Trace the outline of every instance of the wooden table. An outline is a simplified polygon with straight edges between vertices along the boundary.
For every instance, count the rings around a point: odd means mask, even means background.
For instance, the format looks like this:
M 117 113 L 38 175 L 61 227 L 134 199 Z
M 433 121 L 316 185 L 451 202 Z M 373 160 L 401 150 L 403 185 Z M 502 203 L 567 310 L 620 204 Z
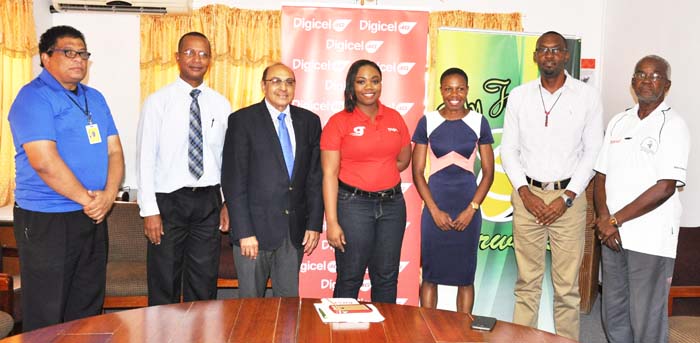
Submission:
M 573 341 L 536 329 L 499 321 L 492 332 L 470 330 L 471 319 L 466 314 L 391 304 L 375 304 L 386 320 L 380 323 L 366 324 L 365 328 L 352 328 L 345 324 L 323 324 L 313 306 L 317 299 L 282 298 L 253 298 L 194 302 L 150 307 L 112 313 L 56 325 L 7 338 L 0 342 L 95 342 L 252 342 L 353 342 L 357 343 L 400 342 L 569 342 Z

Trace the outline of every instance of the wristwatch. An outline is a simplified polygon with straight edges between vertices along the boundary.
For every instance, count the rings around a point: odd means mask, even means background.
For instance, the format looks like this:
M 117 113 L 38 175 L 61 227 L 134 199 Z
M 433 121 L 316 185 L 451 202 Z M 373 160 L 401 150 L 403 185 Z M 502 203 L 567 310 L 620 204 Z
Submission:
M 561 197 L 564 201 L 565 204 L 567 208 L 569 208 L 573 206 L 573 198 L 570 197 L 565 193 L 564 192 L 561 196 Z
M 616 228 L 620 228 L 618 227 L 620 226 L 617 220 L 614 216 L 610 216 L 609 221 L 610 224 Z
M 471 208 L 475 210 L 478 210 L 480 206 L 478 203 L 472 201 L 470 204 Z

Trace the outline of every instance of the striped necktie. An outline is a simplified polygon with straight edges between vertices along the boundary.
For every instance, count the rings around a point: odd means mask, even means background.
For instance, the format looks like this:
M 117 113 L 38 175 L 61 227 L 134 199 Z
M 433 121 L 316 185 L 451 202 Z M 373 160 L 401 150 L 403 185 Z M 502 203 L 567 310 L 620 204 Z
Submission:
M 193 89 L 190 93 L 192 100 L 190 107 L 189 134 L 188 165 L 190 174 L 196 178 L 197 180 L 200 179 L 203 173 L 203 142 L 200 109 L 197 98 L 201 91 L 197 89 Z

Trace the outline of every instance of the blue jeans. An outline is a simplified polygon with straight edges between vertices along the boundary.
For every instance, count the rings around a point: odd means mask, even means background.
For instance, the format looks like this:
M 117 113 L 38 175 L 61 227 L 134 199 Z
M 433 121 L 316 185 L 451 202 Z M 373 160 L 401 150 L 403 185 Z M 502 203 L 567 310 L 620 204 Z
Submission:
M 346 238 L 345 252 L 336 249 L 335 254 L 337 269 L 337 277 L 334 292 L 334 297 L 342 297 L 357 298 L 361 286 L 363 282 L 365 271 L 368 267 L 371 283 L 371 302 L 396 303 L 396 298 L 401 248 L 406 224 L 406 207 L 402 193 L 380 198 L 375 197 L 371 198 L 356 194 L 340 189 L 338 195 L 338 220 Z

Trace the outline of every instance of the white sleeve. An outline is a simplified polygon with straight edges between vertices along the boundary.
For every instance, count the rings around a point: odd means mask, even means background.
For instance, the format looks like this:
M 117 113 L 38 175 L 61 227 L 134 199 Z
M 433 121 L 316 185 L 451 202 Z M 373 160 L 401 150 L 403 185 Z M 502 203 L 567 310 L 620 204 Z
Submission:
M 685 185 L 686 179 L 686 174 L 690 145 L 690 137 L 688 129 L 685 123 L 680 117 L 674 116 L 667 122 L 660 135 L 659 146 L 656 156 L 656 169 L 658 180 L 676 180 L 679 187 Z
M 598 154 L 594 168 L 594 171 L 598 172 L 602 174 L 607 174 L 608 162 L 608 158 L 611 136 L 611 127 L 612 123 L 618 121 L 615 116 L 609 123 L 606 129 L 603 141 L 602 146 Z
M 158 106 L 158 101 L 151 96 L 143 104 L 137 132 L 137 156 L 136 161 L 138 194 L 137 199 L 140 209 L 140 215 L 144 217 L 154 215 L 160 214 L 155 195 L 155 183 L 156 163 L 158 152 L 158 145 L 160 133 L 161 110 L 161 106 Z
M 603 141 L 603 112 L 602 99 L 595 89 L 591 89 L 589 95 L 591 105 L 586 114 L 587 120 L 583 129 L 582 137 L 583 151 L 567 189 L 579 195 L 583 194 L 590 181 L 594 174 L 594 166 Z
M 520 160 L 520 132 L 518 112 L 521 105 L 522 91 L 516 88 L 509 96 L 505 114 L 502 139 L 500 150 L 501 158 L 503 167 L 513 186 L 516 190 L 521 187 L 527 185 L 524 169 Z

